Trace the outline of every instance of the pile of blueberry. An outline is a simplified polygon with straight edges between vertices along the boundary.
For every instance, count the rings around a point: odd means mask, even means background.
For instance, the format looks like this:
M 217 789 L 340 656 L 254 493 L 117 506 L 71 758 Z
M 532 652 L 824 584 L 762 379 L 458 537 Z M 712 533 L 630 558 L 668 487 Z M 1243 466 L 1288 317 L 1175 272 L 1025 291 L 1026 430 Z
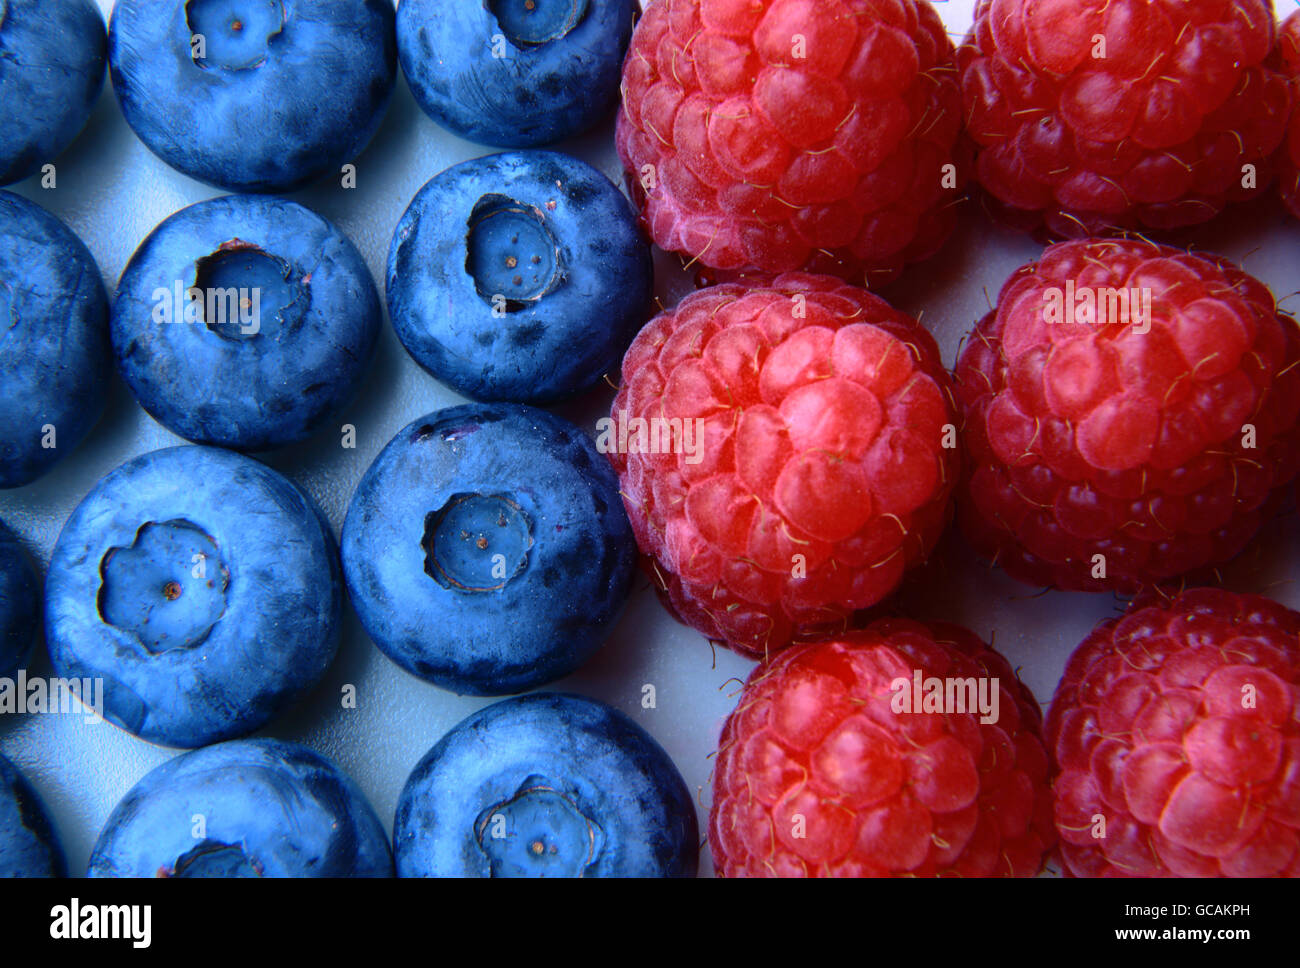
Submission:
M 107 66 L 125 119 L 144 143 L 176 170 L 231 192 L 174 213 L 140 245 L 110 296 L 89 251 L 61 221 L 20 196 L 0 191 L 0 340 L 4 361 L 0 486 L 29 485 L 95 430 L 113 368 L 150 416 L 193 444 L 138 455 L 100 480 L 64 525 L 42 586 L 17 538 L 0 524 L 0 677 L 27 667 L 42 628 L 57 677 L 103 683 L 103 717 L 146 741 L 188 751 L 148 774 L 117 806 L 93 848 L 92 876 L 693 875 L 699 840 L 692 797 L 664 750 L 625 715 L 590 699 L 544 692 L 490 706 L 455 728 L 420 762 L 402 797 L 393 844 L 355 784 L 325 758 L 297 744 L 244 738 L 305 696 L 335 659 L 346 596 L 379 649 L 412 674 L 463 695 L 509 696 L 561 679 L 605 642 L 631 591 L 638 553 L 612 467 L 582 430 L 539 407 L 584 394 L 612 372 L 651 310 L 652 260 L 630 203 L 603 175 L 572 156 L 530 149 L 592 128 L 613 110 L 635 10 L 631 0 L 496 0 L 482 5 L 380 0 L 119 0 L 107 29 L 90 0 L 4 0 L 0 15 L 0 184 L 27 178 L 67 147 L 86 123 Z M 394 91 L 399 58 L 421 107 L 453 133 L 512 150 L 455 166 L 427 183 L 396 228 L 388 264 L 387 305 L 400 341 L 428 372 L 476 402 L 415 418 L 381 452 L 354 495 L 340 544 L 310 496 L 249 454 L 286 447 L 319 432 L 355 398 L 373 360 L 384 319 L 379 290 L 353 243 L 329 220 L 279 195 L 338 172 L 372 140 Z M 32 787 L 0 757 L 0 875 L 60 875 L 66 866 L 57 838 Z

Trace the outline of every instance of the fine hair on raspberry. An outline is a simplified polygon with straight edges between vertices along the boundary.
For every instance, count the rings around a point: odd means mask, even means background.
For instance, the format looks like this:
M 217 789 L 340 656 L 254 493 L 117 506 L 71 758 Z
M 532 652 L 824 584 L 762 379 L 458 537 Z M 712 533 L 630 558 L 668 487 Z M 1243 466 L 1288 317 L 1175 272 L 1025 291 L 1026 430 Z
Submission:
M 1071 876 L 1300 877 L 1300 614 L 1263 597 L 1200 587 L 1163 597 L 1153 594 L 1136 601 L 1124 616 L 1103 622 L 1072 654 L 1049 711 L 1045 733 L 1055 766 L 1054 803 L 1064 874 Z
M 980 322 L 965 344 L 956 372 L 964 413 L 963 439 L 968 457 L 959 510 L 964 531 L 977 550 L 1024 583 L 1061 589 L 1126 592 L 1228 561 L 1238 555 L 1277 509 L 1300 468 L 1300 327 L 1278 308 L 1267 287 L 1227 261 L 1132 239 L 1061 242 L 1012 275 L 1003 288 L 996 308 Z
M 967 629 L 944 623 L 924 624 L 898 619 L 876 622 L 865 630 L 787 650 L 755 668 L 723 730 L 714 767 L 709 839 L 716 871 L 723 876 L 1034 876 L 1056 841 L 1039 707 L 1006 660 Z M 897 696 L 915 681 L 978 682 L 998 696 L 996 722 L 972 709 L 923 710 L 903 707 Z
M 689 432 L 696 447 L 603 446 L 620 475 L 620 489 L 640 547 L 669 607 L 679 618 L 712 639 L 756 656 L 846 626 L 854 612 L 875 605 L 895 590 L 907 570 L 927 558 L 950 519 L 950 498 L 959 474 L 955 398 L 936 343 L 916 321 L 869 293 L 830 277 L 792 273 L 761 285 L 726 284 L 696 292 L 645 326 L 624 358 L 622 386 L 612 409 L 611 426 L 670 424 Z
M 659 0 L 649 5 L 637 27 L 625 62 L 615 142 L 651 236 L 659 247 L 718 270 L 809 271 L 834 274 L 859 284 L 887 282 L 907 264 L 934 255 L 952 232 L 969 173 L 952 43 L 936 10 L 925 0 Z

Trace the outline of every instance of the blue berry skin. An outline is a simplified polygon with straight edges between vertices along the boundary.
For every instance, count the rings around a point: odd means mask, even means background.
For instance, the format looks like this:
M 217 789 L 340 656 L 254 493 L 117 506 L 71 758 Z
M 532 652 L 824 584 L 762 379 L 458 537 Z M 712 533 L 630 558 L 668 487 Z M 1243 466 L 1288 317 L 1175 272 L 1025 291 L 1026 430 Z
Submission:
M 103 85 L 106 57 L 106 33 L 102 17 L 92 0 L 0 0 L 0 186 L 28 177 L 67 148 L 85 126 Z
M 49 212 L 15 194 L 0 191 L 0 358 L 5 362 L 0 372 L 0 489 L 27 485 L 45 474 L 85 438 L 102 414 L 108 392 L 111 364 L 107 325 L 108 301 L 94 258 L 75 234 Z
M 45 617 L 48 647 L 58 676 L 104 679 L 104 718 L 142 738 L 161 745 L 190 748 L 244 735 L 258 728 L 307 692 L 322 676 L 335 655 L 339 638 L 341 583 L 333 537 L 312 500 L 275 471 L 251 459 L 217 448 L 186 446 L 155 451 L 129 461 L 102 479 L 71 515 L 56 544 L 46 582 Z
M 121 277 L 111 315 L 111 338 L 119 372 L 146 411 L 178 435 L 195 442 L 251 451 L 267 450 L 302 441 L 345 407 L 358 391 L 382 327 L 381 301 L 369 271 L 354 245 L 331 223 L 295 202 L 241 194 L 202 201 L 169 217 L 142 243 Z M 204 296 L 191 302 L 191 288 Z
M 65 877 L 67 872 L 65 856 L 47 812 L 35 789 L 9 760 L 0 754 L 0 878 L 38 878 Z
M 392 877 L 393 865 L 384 827 L 356 785 L 331 760 L 299 744 L 267 739 L 231 741 L 180 755 L 152 770 L 119 801 L 102 830 L 92 852 L 88 872 L 90 877 Z
M 516 405 L 469 405 L 442 410 L 415 421 L 397 434 L 371 465 L 355 492 L 342 533 L 343 567 L 350 595 L 364 627 L 381 650 L 410 673 L 463 695 L 502 695 L 520 692 L 565 676 L 585 662 L 607 638 L 629 595 L 638 553 L 610 465 L 577 427 L 544 411 Z
M 40 593 L 38 581 L 27 555 L 10 529 L 0 520 L 0 678 L 12 678 L 20 668 L 26 668 L 34 647 L 40 620 Z
M 623 352 L 648 317 L 653 293 L 653 270 L 649 244 L 641 237 L 630 202 L 601 174 L 581 161 L 555 152 L 528 151 L 497 154 L 456 165 L 435 177 L 417 194 L 400 221 L 390 249 L 387 271 L 387 299 L 395 330 L 411 356 L 432 375 L 474 400 L 546 405 L 586 391 L 619 366 Z
M 635 14 L 635 0 L 534 0 L 530 11 L 525 0 L 480 0 L 450 3 L 445 0 L 401 0 L 397 13 L 397 41 L 402 70 L 420 107 L 437 123 L 469 141 L 498 147 L 521 148 L 547 144 L 582 133 L 601 122 L 615 106 L 619 95 L 623 60 L 629 45 Z
M 397 60 L 392 0 L 117 0 L 109 28 L 109 73 L 125 118 L 141 140 L 166 163 L 185 174 L 227 190 L 268 193 L 291 191 L 318 179 L 358 156 L 376 133 L 394 92 Z
M 694 806 L 686 784 L 663 748 L 635 722 L 610 706 L 576 695 L 537 693 L 492 704 L 462 721 L 429 751 L 412 772 L 400 796 L 394 826 L 394 848 L 398 877 L 691 877 L 697 872 L 699 835 Z

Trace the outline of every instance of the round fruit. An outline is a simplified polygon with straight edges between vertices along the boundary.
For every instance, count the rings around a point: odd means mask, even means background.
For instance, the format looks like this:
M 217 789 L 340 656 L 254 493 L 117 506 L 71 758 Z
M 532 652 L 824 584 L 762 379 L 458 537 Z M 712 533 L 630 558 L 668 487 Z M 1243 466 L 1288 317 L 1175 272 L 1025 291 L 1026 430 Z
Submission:
M 758 655 L 843 626 L 853 611 L 877 604 L 897 587 L 906 569 L 925 559 L 949 520 L 949 498 L 959 473 L 953 394 L 935 342 L 915 321 L 869 293 L 828 277 L 788 273 L 757 288 L 726 284 L 693 294 L 643 328 L 624 359 L 622 387 L 597 443 L 619 470 L 621 489 L 641 549 L 672 610 L 688 625 L 739 650 Z
M 853 634 L 788 650 L 756 668 L 724 729 L 715 765 L 709 839 L 716 869 L 722 876 L 1033 876 L 1055 840 L 1039 708 L 1005 659 L 970 632 L 954 625 L 888 620 Z
M 1186 591 L 1170 599 L 1148 598 L 1135 602 L 1124 616 L 1103 622 L 1075 651 L 1054 696 L 1046 726 L 1047 742 L 1055 760 L 1054 801 L 1065 873 L 1076 876 L 1300 877 L 1300 615 L 1265 598 L 1205 588 Z
M 574 695 L 538 693 L 489 705 L 459 723 L 430 750 L 412 772 L 400 796 L 394 827 L 394 849 L 399 877 L 691 877 L 696 873 L 699 846 L 695 805 L 683 779 L 660 744 L 626 715 L 604 704 Z
M 936 253 L 952 230 L 968 167 L 959 146 L 961 107 L 951 44 L 935 8 L 923 0 L 668 0 L 650 5 L 636 29 L 624 67 L 622 107 L 617 124 L 617 146 L 655 243 L 716 269 L 831 272 L 859 283 L 886 281 L 905 264 Z
M 1300 328 L 1278 309 L 1267 287 L 1228 262 L 1134 239 L 1060 243 L 1014 274 L 1003 288 L 997 308 L 977 325 L 956 370 L 964 410 L 968 470 L 960 508 L 964 529 L 976 548 L 1023 582 L 1072 590 L 1128 590 L 1232 559 L 1252 539 L 1300 468 Z
M 1043 223 L 1050 233 L 1067 237 L 1102 235 L 1115 226 L 1166 229 L 1208 221 L 1230 203 L 1266 190 L 1272 178 L 1271 157 L 1282 140 L 1293 97 L 1283 76 L 1267 64 L 1275 34 L 1271 0 L 1113 0 L 1097 3 L 1074 0 L 980 0 L 973 28 L 957 54 L 968 132 L 977 145 L 976 177 L 1008 219 L 1029 229 Z

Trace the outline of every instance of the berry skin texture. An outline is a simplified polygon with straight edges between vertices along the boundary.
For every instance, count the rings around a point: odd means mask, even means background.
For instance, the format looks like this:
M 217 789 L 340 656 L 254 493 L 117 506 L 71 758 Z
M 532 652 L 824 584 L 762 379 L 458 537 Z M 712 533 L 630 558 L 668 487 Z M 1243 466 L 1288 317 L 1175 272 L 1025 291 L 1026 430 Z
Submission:
M 886 282 L 906 264 L 935 254 L 950 234 L 966 177 L 953 49 L 938 15 L 929 3 L 913 0 L 666 0 L 651 4 L 636 28 L 624 67 L 622 108 L 617 119 L 617 147 L 655 243 L 718 270 L 823 271 L 860 283 Z
M 283 199 L 238 195 L 205 200 L 173 214 L 154 230 L 135 253 L 120 280 L 110 316 L 110 332 L 119 373 L 147 412 L 175 433 L 193 442 L 248 451 L 263 451 L 302 441 L 345 408 L 359 389 L 383 325 L 379 293 L 362 256 L 339 228 L 305 207 Z
M 259 462 L 219 448 L 184 446 L 155 451 L 132 459 L 101 479 L 68 518 L 53 552 L 46 581 L 45 622 L 48 651 L 57 676 L 68 679 L 103 679 L 103 717 L 150 743 L 191 749 L 254 732 L 309 692 L 320 680 L 337 652 L 342 611 L 342 579 L 334 537 L 316 504 L 291 481 Z
M 394 822 L 393 844 L 398 877 L 695 877 L 698 863 L 699 835 L 694 799 L 671 759 L 655 739 L 627 715 L 601 702 L 571 694 L 533 693 L 483 707 L 453 727 L 416 765 L 402 790 Z
M 69 146 L 85 126 L 103 85 L 107 43 L 104 21 L 93 0 L 8 0 L 0 5 L 0 49 L 6 54 L 0 61 L 0 185 L 12 184 L 34 173 Z
M 1226 261 L 1140 241 L 1096 240 L 1059 243 L 1013 275 L 1003 288 L 997 308 L 977 325 L 955 370 L 964 410 L 963 440 L 968 465 L 958 506 L 962 526 L 975 548 L 1022 582 L 1061 589 L 1126 592 L 1234 558 L 1254 536 L 1300 468 L 1300 330 L 1293 319 L 1279 312 L 1267 287 Z
M 1266 190 L 1272 178 L 1271 157 L 1282 140 L 1292 100 L 1285 78 L 1266 63 L 1274 41 L 1273 9 L 1270 0 L 981 0 L 972 31 L 957 53 L 968 135 L 978 144 L 975 176 L 1007 220 L 1026 229 L 1045 227 L 1049 234 L 1074 238 L 1108 234 L 1113 227 L 1166 230 L 1207 221 L 1229 204 Z
M 1266 598 L 1201 587 L 1165 600 L 1152 596 L 1136 601 L 1124 616 L 1101 623 L 1072 655 L 1051 705 L 1046 726 L 1048 746 L 1054 758 L 1054 803 L 1064 873 L 1080 877 L 1300 877 L 1300 701 L 1300 615 Z
M 949 498 L 959 475 L 953 389 L 934 340 L 920 325 L 879 298 L 830 277 L 788 273 L 759 288 L 728 284 L 696 292 L 643 328 L 624 359 L 622 386 L 597 446 L 611 456 L 641 550 L 671 610 L 692 628 L 741 652 L 758 655 L 845 625 L 852 612 L 874 605 L 895 590 L 906 570 L 926 558 L 949 519 Z
M 1300 219 L 1300 110 L 1295 110 L 1292 115 L 1283 145 L 1278 154 L 1278 168 L 1279 188 L 1283 201 L 1292 214 Z M 1292 88 L 1294 102 L 1300 106 L 1300 11 L 1296 11 L 1279 27 L 1278 54 Z
M 19 669 L 26 668 L 32 655 L 41 621 L 40 609 L 41 585 L 28 556 L 15 535 L 4 522 L 0 520 L 0 679 L 12 678 Z
M 525 691 L 573 673 L 603 646 L 621 614 L 636 576 L 637 547 L 619 496 L 615 474 L 580 428 L 543 410 L 512 404 L 474 404 L 445 409 L 415 420 L 393 437 L 369 468 L 354 493 L 343 529 L 341 548 L 344 576 L 360 621 L 380 650 L 410 673 L 463 695 L 506 695 Z
M 608 118 L 618 100 L 620 69 L 630 39 L 637 8 L 636 0 L 542 0 L 536 4 L 515 0 L 485 0 L 468 3 L 448 3 L 443 0 L 401 0 L 396 17 L 397 42 L 403 72 L 419 105 L 433 120 L 459 136 L 479 144 L 517 148 L 540 146 L 581 134 Z
M 78 237 L 56 217 L 21 196 L 0 190 L 0 352 L 4 365 L 0 382 L 0 488 L 22 487 L 45 475 L 87 436 L 103 412 L 108 395 L 111 360 L 107 329 L 108 301 L 95 259 Z
M 117 804 L 96 840 L 87 870 L 90 877 L 237 878 L 342 877 L 392 878 L 393 862 L 384 827 L 354 782 L 326 757 L 298 744 L 270 739 L 224 742 L 174 757 L 148 773 Z M 203 835 L 196 837 L 196 817 L 204 818 Z
M 1055 841 L 1039 706 L 1006 661 L 971 632 L 956 626 L 887 619 L 845 636 L 788 650 L 756 667 L 723 730 L 715 767 L 709 838 L 716 871 L 722 876 L 1033 876 Z M 916 672 L 929 679 L 998 679 L 997 722 L 981 723 L 979 710 L 936 712 L 895 711 L 895 684 L 911 693 Z
M 108 43 L 110 78 L 125 120 L 149 150 L 183 174 L 231 192 L 288 193 L 331 174 L 358 157 L 376 134 L 395 89 L 398 61 L 392 0 L 267 0 L 234 4 L 229 0 L 117 0 L 110 20 Z
M 548 405 L 591 389 L 616 371 L 625 349 L 650 314 L 654 278 L 650 247 L 638 229 L 636 214 L 625 196 L 601 173 L 575 158 L 551 151 L 516 151 L 478 158 L 450 167 L 426 183 L 407 208 L 392 238 L 387 265 L 387 297 L 394 329 L 409 354 L 433 376 L 475 400 Z

